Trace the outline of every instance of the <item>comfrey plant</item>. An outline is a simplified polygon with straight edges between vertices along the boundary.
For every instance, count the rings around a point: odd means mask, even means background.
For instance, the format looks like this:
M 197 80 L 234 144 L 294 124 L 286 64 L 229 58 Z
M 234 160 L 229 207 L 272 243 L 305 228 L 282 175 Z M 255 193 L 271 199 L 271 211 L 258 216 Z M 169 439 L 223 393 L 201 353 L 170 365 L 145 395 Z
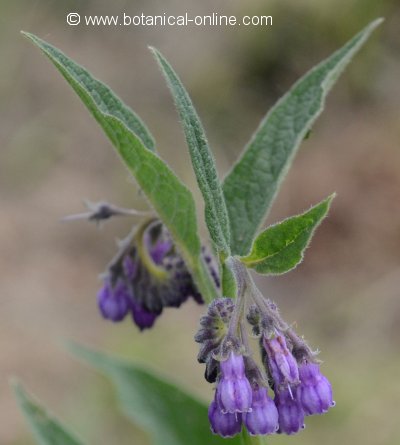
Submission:
M 107 87 L 57 49 L 32 34 L 24 34 L 44 52 L 75 91 L 103 129 L 153 209 L 149 213 L 122 209 L 106 203 L 92 204 L 88 212 L 67 219 L 85 218 L 97 222 L 119 215 L 132 216 L 136 218 L 131 232 L 118 246 L 118 250 L 102 277 L 102 285 L 97 295 L 98 310 L 105 319 L 119 322 L 130 316 L 140 330 L 151 328 L 166 307 L 178 307 L 189 298 L 208 305 L 195 338 L 200 346 L 198 360 L 205 365 L 205 379 L 214 386 L 214 396 L 207 410 L 206 406 L 180 389 L 139 367 L 75 346 L 72 350 L 109 376 L 118 388 L 124 410 L 131 419 L 148 431 L 154 444 L 187 445 L 219 444 L 229 438 L 232 443 L 263 443 L 263 436 L 279 433 L 294 434 L 304 428 L 306 416 L 325 413 L 334 405 L 331 383 L 321 372 L 317 354 L 280 314 L 277 304 L 259 290 L 252 279 L 251 270 L 263 275 L 285 274 L 299 264 L 316 228 L 327 214 L 333 195 L 301 214 L 264 229 L 260 228 L 297 151 L 323 107 L 325 97 L 343 70 L 381 21 L 377 20 L 369 25 L 334 54 L 307 73 L 266 115 L 239 159 L 221 183 L 218 177 L 213 157 L 202 126 L 190 99 L 179 78 L 165 58 L 156 49 L 152 50 L 174 98 L 185 135 L 198 185 L 204 198 L 206 224 L 210 235 L 209 249 L 200 241 L 193 195 L 157 153 L 153 137 L 140 118 Z M 21 406 L 40 442 L 46 444 L 83 444 L 45 413 L 18 385 L 16 389 Z M 258 357 L 251 347 L 249 337 L 258 338 Z

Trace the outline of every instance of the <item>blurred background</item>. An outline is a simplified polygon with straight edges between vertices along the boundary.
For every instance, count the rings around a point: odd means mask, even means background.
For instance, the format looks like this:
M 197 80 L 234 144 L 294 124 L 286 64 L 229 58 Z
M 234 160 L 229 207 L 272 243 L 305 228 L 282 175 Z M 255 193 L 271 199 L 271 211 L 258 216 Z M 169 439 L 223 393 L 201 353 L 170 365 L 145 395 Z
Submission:
M 107 224 L 100 230 L 85 222 L 59 223 L 61 216 L 83 210 L 82 199 L 106 200 L 122 206 L 145 208 L 144 202 L 101 130 L 60 75 L 42 54 L 18 33 L 22 29 L 34 33 L 58 47 L 111 87 L 144 119 L 157 139 L 158 151 L 192 189 L 196 187 L 178 120 L 168 90 L 146 46 L 156 45 L 173 64 L 191 94 L 208 133 L 222 178 L 270 106 L 303 74 L 379 15 L 387 18 L 333 89 L 325 111 L 304 143 L 269 216 L 267 224 L 305 210 L 335 190 L 338 194 L 328 218 L 319 229 L 301 267 L 283 277 L 257 279 L 264 293 L 280 305 L 282 314 L 321 352 L 324 373 L 332 380 L 337 406 L 328 415 L 308 420 L 306 430 L 294 438 L 272 437 L 271 444 L 345 444 L 386 445 L 399 443 L 400 364 L 399 347 L 400 323 L 400 87 L 400 3 L 396 0 L 248 0 L 158 1 L 152 0 L 0 1 L 0 213 L 0 444 L 33 444 L 8 385 L 9 376 L 16 376 L 66 423 L 90 444 L 148 445 L 147 435 L 129 423 L 119 412 L 110 383 L 67 353 L 62 340 L 70 339 L 146 364 L 179 382 L 205 400 L 210 400 L 212 388 L 203 379 L 203 367 L 196 363 L 197 346 L 192 339 L 204 308 L 188 302 L 179 310 L 167 309 L 153 330 L 140 334 L 130 321 L 116 325 L 101 320 L 94 297 L 100 284 L 98 276 L 114 253 L 115 239 L 128 233 L 130 221 L 120 220 Z M 273 27 L 200 28 L 106 27 L 67 26 L 66 13 L 97 14 L 182 14 L 187 11 L 191 14 L 273 15 Z M 203 211 L 200 197 L 196 190 L 199 214 Z

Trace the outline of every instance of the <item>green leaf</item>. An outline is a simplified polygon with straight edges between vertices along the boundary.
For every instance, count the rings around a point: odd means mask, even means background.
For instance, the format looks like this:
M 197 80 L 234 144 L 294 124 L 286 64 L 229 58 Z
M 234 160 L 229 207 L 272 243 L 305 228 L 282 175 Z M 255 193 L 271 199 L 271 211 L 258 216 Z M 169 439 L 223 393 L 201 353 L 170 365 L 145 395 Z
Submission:
M 90 74 L 82 75 L 81 71 L 76 71 L 76 65 L 56 49 L 32 35 L 27 36 L 40 47 L 62 73 L 97 120 L 109 137 L 125 164 L 168 229 L 182 254 L 204 299 L 209 301 L 216 297 L 218 293 L 212 279 L 206 270 L 201 259 L 201 248 L 197 225 L 195 204 L 191 193 L 166 164 L 154 152 L 149 150 L 145 145 L 142 138 L 133 131 L 124 118 L 125 114 L 121 115 L 106 107 L 98 99 L 104 92 L 102 84 L 97 83 L 89 84 Z M 89 93 L 86 88 L 92 85 Z M 106 97 L 114 97 L 111 92 L 107 90 L 111 96 Z M 115 101 L 111 99 L 111 103 L 115 105 Z
M 253 269 L 262 274 L 282 274 L 296 267 L 302 260 L 305 250 L 308 246 L 315 230 L 327 214 L 332 200 L 335 195 L 332 195 L 303 214 L 289 218 L 264 230 L 256 239 L 248 256 L 241 258 L 241 261 L 248 267 Z
M 244 151 L 240 159 L 224 180 L 223 188 L 230 221 L 232 254 L 244 255 L 248 254 L 255 236 L 264 220 L 283 179 L 288 171 L 298 147 L 323 109 L 327 94 L 352 57 L 357 53 L 373 31 L 383 21 L 379 19 L 371 23 L 344 46 L 301 78 L 286 95 L 281 98 L 265 117 Z
M 221 186 L 218 177 L 214 159 L 208 144 L 203 127 L 189 96 L 179 78 L 165 58 L 156 50 L 156 49 L 151 48 L 162 71 L 173 96 L 182 123 L 198 184 L 203 196 L 205 203 L 205 219 L 212 239 L 218 249 L 229 254 L 229 245 L 230 235 L 228 215 Z
M 115 95 L 109 87 L 93 77 L 87 70 L 70 59 L 66 55 L 56 48 L 34 35 L 26 32 L 21 32 L 44 52 L 72 87 L 95 118 L 103 127 L 107 133 L 103 120 L 103 114 L 111 115 L 119 119 L 133 132 L 141 139 L 147 148 L 154 151 L 155 147 L 154 139 L 145 125 L 139 117 Z
M 137 365 L 112 358 L 100 353 L 91 351 L 80 346 L 72 345 L 72 352 L 89 363 L 107 376 L 115 386 L 124 412 L 133 422 L 151 435 L 152 443 L 156 445 L 220 445 L 227 444 L 226 440 L 212 434 L 209 425 L 207 415 L 207 406 L 175 385 Z M 240 441 L 236 438 L 227 442 L 233 445 L 239 445 Z
M 82 445 L 82 442 L 75 437 L 64 428 L 56 419 L 49 415 L 47 411 L 28 394 L 19 383 L 13 381 L 13 386 L 20 408 L 29 424 L 37 442 L 41 445 Z

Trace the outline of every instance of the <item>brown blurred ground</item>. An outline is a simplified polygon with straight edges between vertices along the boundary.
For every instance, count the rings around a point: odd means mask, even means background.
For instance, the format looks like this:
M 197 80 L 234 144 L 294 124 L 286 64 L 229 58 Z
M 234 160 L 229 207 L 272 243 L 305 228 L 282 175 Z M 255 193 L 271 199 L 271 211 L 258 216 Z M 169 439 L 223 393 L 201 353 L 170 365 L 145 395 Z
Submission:
M 400 87 L 399 33 L 400 7 L 397 1 L 353 0 L 307 0 L 199 2 L 113 1 L 1 1 L 0 6 L 0 146 L 0 443 L 17 445 L 32 443 L 8 387 L 8 378 L 14 374 L 91 444 L 146 444 L 146 438 L 115 411 L 115 401 L 107 382 L 66 354 L 61 340 L 72 339 L 144 362 L 180 381 L 207 400 L 212 390 L 202 379 L 203 368 L 194 361 L 198 349 L 192 340 L 202 308 L 189 303 L 179 311 L 166 311 L 155 330 L 141 335 L 129 322 L 116 326 L 101 321 L 94 303 L 99 274 L 114 251 L 114 238 L 124 236 L 129 227 L 125 221 L 107 224 L 101 232 L 83 223 L 59 224 L 62 215 L 81 210 L 81 198 L 104 199 L 126 206 L 145 206 L 97 125 L 47 60 L 18 33 L 23 28 L 58 46 L 108 84 L 143 117 L 156 137 L 159 151 L 191 188 L 195 186 L 179 125 L 167 90 L 146 45 L 155 45 L 170 59 L 189 89 L 206 126 L 222 174 L 226 172 L 267 109 L 301 74 L 342 44 L 375 16 L 386 16 L 386 22 L 357 57 L 330 96 L 326 110 L 300 152 L 269 219 L 269 223 L 305 209 L 335 190 L 338 194 L 328 220 L 320 228 L 302 266 L 287 276 L 271 279 L 259 279 L 260 286 L 281 305 L 282 312 L 321 352 L 326 374 L 333 380 L 337 407 L 327 416 L 309 420 L 307 429 L 296 438 L 274 437 L 270 443 L 392 445 L 400 442 L 398 427 L 399 384 L 400 284 Z M 74 11 L 91 14 L 186 12 L 197 14 L 216 12 L 238 15 L 272 13 L 273 29 L 249 28 L 244 29 L 68 27 L 65 21 L 66 13 Z

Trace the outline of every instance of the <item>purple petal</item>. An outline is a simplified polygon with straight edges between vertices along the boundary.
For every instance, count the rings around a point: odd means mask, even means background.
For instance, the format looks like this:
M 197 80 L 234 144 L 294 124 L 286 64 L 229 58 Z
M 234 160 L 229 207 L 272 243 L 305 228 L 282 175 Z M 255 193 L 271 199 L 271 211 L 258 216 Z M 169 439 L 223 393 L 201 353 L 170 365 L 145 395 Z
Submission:
M 99 308 L 103 317 L 112 321 L 117 322 L 123 320 L 129 311 L 130 310 L 131 300 L 129 290 L 122 281 L 118 282 L 113 288 L 108 278 L 96 296 Z
M 150 255 L 154 262 L 158 265 L 160 265 L 166 254 L 168 253 L 172 246 L 172 243 L 169 241 L 158 241 L 150 250 Z
M 211 402 L 209 407 L 208 414 L 211 430 L 215 434 L 217 434 L 225 438 L 229 437 L 233 437 L 241 431 L 242 418 L 240 413 L 223 413 L 215 400 Z
M 162 312 L 151 312 L 147 310 L 135 301 L 133 301 L 132 306 L 132 317 L 134 322 L 139 328 L 142 332 L 145 329 L 151 328 L 154 324 L 156 319 L 160 314 Z
M 253 389 L 251 411 L 249 412 L 243 413 L 243 420 L 248 432 L 252 435 L 263 435 L 276 433 L 279 427 L 278 418 L 278 411 L 272 399 L 268 395 L 267 389 L 263 387 L 257 387 L 259 388 Z

